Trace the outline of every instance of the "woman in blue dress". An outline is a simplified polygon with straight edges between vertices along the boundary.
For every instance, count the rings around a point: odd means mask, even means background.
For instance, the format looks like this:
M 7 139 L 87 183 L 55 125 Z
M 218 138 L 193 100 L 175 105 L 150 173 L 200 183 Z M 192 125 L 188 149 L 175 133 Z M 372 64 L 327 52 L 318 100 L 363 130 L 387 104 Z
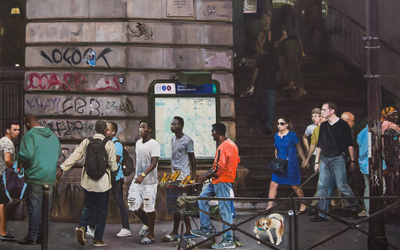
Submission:
M 293 132 L 293 127 L 289 118 L 283 117 L 279 117 L 277 122 L 278 132 L 274 137 L 275 156 L 284 159 L 288 159 L 288 163 L 287 170 L 283 175 L 277 175 L 273 174 L 272 179 L 270 185 L 269 194 L 269 198 L 273 199 L 276 197 L 277 191 L 279 184 L 284 185 L 291 185 L 293 189 L 296 193 L 298 197 L 304 197 L 303 190 L 299 187 L 301 183 L 301 178 L 299 164 L 297 154 L 298 152 L 304 163 L 305 159 L 305 156 L 300 145 L 299 140 L 295 132 Z M 298 215 L 307 213 L 305 211 L 306 207 L 302 202 Z M 273 206 L 273 201 L 270 201 L 268 205 L 268 209 Z

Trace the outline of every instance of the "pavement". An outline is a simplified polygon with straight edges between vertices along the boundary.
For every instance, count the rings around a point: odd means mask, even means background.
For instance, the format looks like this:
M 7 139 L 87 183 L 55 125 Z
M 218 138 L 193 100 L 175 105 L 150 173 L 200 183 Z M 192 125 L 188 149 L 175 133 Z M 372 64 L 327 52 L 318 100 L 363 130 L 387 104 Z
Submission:
M 138 250 L 144 249 L 153 250 L 176 250 L 179 243 L 175 242 L 162 243 L 160 239 L 172 230 L 172 221 L 156 221 L 156 243 L 144 245 L 140 244 L 140 239 L 136 236 L 141 227 L 138 223 L 131 224 L 131 231 L 133 235 L 129 237 L 121 238 L 115 237 L 121 228 L 121 224 L 107 224 L 103 238 L 107 245 L 101 249 L 120 250 L 120 249 L 129 250 L 133 249 Z M 298 216 L 299 242 L 299 249 L 307 249 L 326 238 L 348 227 L 340 222 L 328 218 L 328 222 L 311 223 L 307 215 Z M 80 249 L 93 249 L 93 239 L 88 237 L 86 246 L 80 246 L 76 240 L 75 228 L 77 227 L 77 223 L 62 223 L 50 222 L 49 227 L 49 238 L 48 249 L 53 250 Z M 368 236 L 357 230 L 348 230 L 343 234 L 313 249 L 320 249 L 335 250 L 340 249 L 363 250 L 368 249 Z M 18 241 L 24 238 L 27 232 L 28 225 L 28 221 L 7 221 L 7 228 L 12 235 L 18 238 L 16 242 L 0 242 L 0 250 L 37 250 L 41 249 L 41 245 L 27 246 L 18 244 Z M 264 245 L 260 245 L 255 241 L 242 233 L 238 232 L 235 235 L 244 246 L 237 248 L 242 250 L 265 249 L 273 249 Z M 400 247 L 400 225 L 393 225 L 385 224 L 386 235 L 389 243 L 397 247 Z M 287 214 L 283 214 L 285 218 L 285 232 L 282 243 L 278 246 L 274 246 L 280 249 L 289 249 L 289 235 L 295 233 L 292 226 L 293 222 Z M 239 212 L 234 220 L 234 223 L 239 223 L 251 217 L 255 213 L 247 212 Z M 253 235 L 254 224 L 255 220 L 251 220 L 240 227 L 243 230 Z M 197 247 L 197 249 L 209 249 L 212 244 L 209 240 L 206 244 Z M 368 222 L 361 224 L 359 228 L 368 232 Z M 360 221 L 366 217 L 361 217 L 357 220 L 350 221 L 345 217 L 340 218 L 346 221 L 351 222 Z M 219 230 L 221 227 L 220 222 L 213 222 Z M 268 237 L 264 235 L 260 238 L 269 243 Z M 196 223 L 198 224 L 198 218 L 195 218 Z M 196 228 L 193 222 L 191 227 Z M 194 239 L 199 242 L 199 238 Z M 217 241 L 221 240 L 220 236 Z

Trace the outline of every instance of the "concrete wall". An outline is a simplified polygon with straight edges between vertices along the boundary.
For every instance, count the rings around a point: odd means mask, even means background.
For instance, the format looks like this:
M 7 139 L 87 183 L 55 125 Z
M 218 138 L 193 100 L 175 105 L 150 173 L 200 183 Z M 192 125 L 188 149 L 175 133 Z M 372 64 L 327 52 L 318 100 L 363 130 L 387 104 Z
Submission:
M 179 16 L 172 11 L 166 0 L 27 0 L 26 15 L 29 21 L 26 27 L 26 39 L 25 64 L 28 69 L 25 75 L 25 113 L 37 115 L 42 125 L 50 127 L 62 143 L 63 155 L 59 160 L 59 165 L 70 155 L 81 140 L 94 134 L 94 123 L 99 119 L 116 121 L 120 128 L 118 138 L 127 145 L 129 150 L 134 156 L 134 144 L 138 139 L 138 120 L 150 116 L 148 90 L 151 82 L 157 79 L 170 79 L 181 70 L 192 71 L 211 71 L 213 79 L 219 80 L 221 92 L 220 115 L 227 128 L 229 137 L 235 140 L 236 132 L 234 120 L 235 116 L 233 75 L 233 58 L 232 0 L 193 0 L 193 9 L 189 9 L 186 16 Z M 79 184 L 81 160 L 75 168 L 65 175 L 55 195 L 52 217 L 57 220 L 72 221 L 79 219 L 79 214 L 83 206 L 81 189 Z M 158 200 L 161 204 L 158 219 L 172 218 L 165 212 L 165 193 L 161 191 Z M 87 61 L 93 50 L 96 56 L 95 63 L 90 66 Z M 110 221 L 119 222 L 118 211 L 109 217 Z M 159 172 L 170 171 L 168 166 L 159 166 Z M 110 211 L 116 211 L 115 203 L 110 202 Z M 128 178 L 124 188 L 126 192 L 131 182 Z M 70 208 L 74 212 L 70 215 L 65 215 Z M 189 8 L 192 2 L 188 2 Z

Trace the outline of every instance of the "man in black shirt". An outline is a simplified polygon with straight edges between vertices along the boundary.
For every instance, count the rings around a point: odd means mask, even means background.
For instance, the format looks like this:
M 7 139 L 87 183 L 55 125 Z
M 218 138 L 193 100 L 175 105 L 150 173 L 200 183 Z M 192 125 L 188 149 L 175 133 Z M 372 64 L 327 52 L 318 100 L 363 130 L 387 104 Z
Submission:
M 337 186 L 343 195 L 349 197 L 354 196 L 353 192 L 347 184 L 346 169 L 346 163 L 344 157 L 346 151 L 348 150 L 351 161 L 350 169 L 353 171 L 355 167 L 355 155 L 352 143 L 351 131 L 348 123 L 336 116 L 337 106 L 331 102 L 323 103 L 322 110 L 322 116 L 329 120 L 321 124 L 317 148 L 315 167 L 314 166 L 315 171 L 320 170 L 318 193 L 318 197 L 328 197 L 329 179 L 331 175 L 335 176 Z M 357 203 L 357 199 L 349 199 L 348 202 L 351 207 L 350 219 L 358 219 Z M 311 219 L 312 222 L 327 222 L 327 215 L 320 212 L 317 216 Z M 329 200 L 319 200 L 318 205 L 319 209 L 328 212 Z
M 275 91 L 277 83 L 277 73 L 280 69 L 280 65 L 277 56 L 273 52 L 273 45 L 269 42 L 265 42 L 264 47 L 265 53 L 259 55 L 256 60 L 255 67 L 253 74 L 252 81 L 250 87 L 254 85 L 256 98 L 258 99 L 258 101 L 261 113 L 261 125 L 266 125 L 266 129 L 264 133 L 267 135 L 271 135 L 271 131 L 273 124 L 274 115 L 275 95 Z

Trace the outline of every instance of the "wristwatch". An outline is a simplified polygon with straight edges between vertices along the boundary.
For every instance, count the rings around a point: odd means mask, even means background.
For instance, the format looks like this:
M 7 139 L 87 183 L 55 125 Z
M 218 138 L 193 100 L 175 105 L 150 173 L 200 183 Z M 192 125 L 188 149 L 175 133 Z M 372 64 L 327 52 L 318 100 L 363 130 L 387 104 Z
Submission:
M 147 175 L 143 172 L 142 171 L 141 176 L 145 177 Z
M 314 164 L 321 164 L 319 162 L 315 162 Z

